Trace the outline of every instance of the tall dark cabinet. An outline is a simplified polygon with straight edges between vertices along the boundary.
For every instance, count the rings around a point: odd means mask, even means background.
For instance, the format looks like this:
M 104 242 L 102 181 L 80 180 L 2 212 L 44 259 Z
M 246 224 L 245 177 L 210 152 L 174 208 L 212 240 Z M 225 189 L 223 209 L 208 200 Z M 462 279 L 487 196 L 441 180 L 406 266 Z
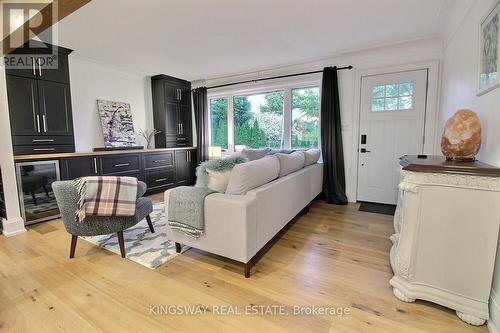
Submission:
M 165 75 L 157 75 L 152 77 L 153 115 L 155 129 L 161 132 L 155 135 L 155 144 L 156 148 L 164 148 L 187 147 L 192 145 L 192 120 L 191 97 L 191 86 L 190 82 L 180 79 Z
M 55 152 L 74 152 L 74 142 L 69 73 L 68 56 L 73 50 L 51 45 L 45 44 L 44 52 L 47 52 L 47 48 L 56 55 L 53 59 L 58 66 L 47 66 L 42 59 L 42 53 L 36 49 L 28 49 L 31 53 L 30 69 L 22 68 L 6 68 L 6 78 L 13 149 L 15 155 L 48 153 Z M 12 53 L 13 55 L 26 53 L 27 49 L 21 49 Z

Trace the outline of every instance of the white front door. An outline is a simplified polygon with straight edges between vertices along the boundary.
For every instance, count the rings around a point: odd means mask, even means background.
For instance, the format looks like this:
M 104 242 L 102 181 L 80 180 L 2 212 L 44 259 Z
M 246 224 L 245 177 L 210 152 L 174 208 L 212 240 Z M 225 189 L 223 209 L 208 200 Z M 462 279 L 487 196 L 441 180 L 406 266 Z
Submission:
M 361 86 L 360 130 L 359 143 L 357 200 L 371 202 L 391 204 L 396 204 L 397 199 L 399 176 L 399 167 L 398 158 L 403 155 L 413 155 L 422 154 L 424 145 L 425 131 L 425 117 L 427 93 L 427 70 L 410 71 L 362 77 Z

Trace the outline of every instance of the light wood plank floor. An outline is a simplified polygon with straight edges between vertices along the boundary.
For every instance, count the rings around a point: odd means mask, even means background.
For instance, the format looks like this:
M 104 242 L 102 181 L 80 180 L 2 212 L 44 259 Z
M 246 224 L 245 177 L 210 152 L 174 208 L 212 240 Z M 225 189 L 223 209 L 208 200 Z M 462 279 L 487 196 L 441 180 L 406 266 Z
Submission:
M 297 218 L 252 270 L 251 279 L 245 279 L 242 274 L 242 265 L 192 249 L 155 270 L 150 270 L 140 265 L 81 240 L 78 244 L 75 259 L 68 259 L 70 238 L 59 219 L 31 227 L 26 234 L 11 238 L 0 237 L 0 332 L 371 332 L 487 332 L 486 327 L 472 327 L 459 320 L 451 310 L 422 301 L 411 304 L 402 303 L 393 296 L 388 282 L 391 277 L 388 255 L 390 247 L 389 235 L 393 232 L 391 217 L 357 211 L 358 205 L 334 206 L 317 201 L 313 204 L 308 214 Z M 150 313 L 150 305 L 178 305 L 231 306 L 241 309 L 250 304 L 257 305 L 293 305 L 349 307 L 351 313 L 342 317 L 329 315 L 237 315 L 227 316 L 210 313 L 190 316 L 156 315 Z M 153 199 L 161 200 L 160 194 Z

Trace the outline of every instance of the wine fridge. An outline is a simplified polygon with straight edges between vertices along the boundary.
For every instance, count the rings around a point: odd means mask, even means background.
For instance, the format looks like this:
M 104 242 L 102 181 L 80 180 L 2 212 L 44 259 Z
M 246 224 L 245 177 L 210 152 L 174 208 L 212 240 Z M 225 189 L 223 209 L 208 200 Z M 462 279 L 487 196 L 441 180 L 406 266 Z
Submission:
M 21 209 L 21 213 L 26 225 L 53 219 L 59 217 L 60 214 L 54 193 L 51 186 L 54 181 L 60 180 L 59 160 L 49 160 L 47 161 L 40 161 L 16 163 L 16 173 L 18 190 Z

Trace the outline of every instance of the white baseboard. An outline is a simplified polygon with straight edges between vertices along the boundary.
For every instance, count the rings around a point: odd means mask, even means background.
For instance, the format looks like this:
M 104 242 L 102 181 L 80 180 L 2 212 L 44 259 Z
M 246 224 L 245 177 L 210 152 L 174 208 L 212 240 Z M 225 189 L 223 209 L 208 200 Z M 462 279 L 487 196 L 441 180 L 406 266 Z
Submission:
M 493 289 L 492 291 L 491 289 L 490 302 L 489 310 L 490 312 L 490 318 L 487 322 L 487 326 L 490 333 L 500 333 L 500 299 Z
M 9 237 L 15 236 L 26 232 L 24 221 L 21 217 L 16 217 L 18 218 L 12 218 L 7 220 L 3 219 L 2 221 L 2 225 L 3 229 L 2 232 L 4 236 Z

